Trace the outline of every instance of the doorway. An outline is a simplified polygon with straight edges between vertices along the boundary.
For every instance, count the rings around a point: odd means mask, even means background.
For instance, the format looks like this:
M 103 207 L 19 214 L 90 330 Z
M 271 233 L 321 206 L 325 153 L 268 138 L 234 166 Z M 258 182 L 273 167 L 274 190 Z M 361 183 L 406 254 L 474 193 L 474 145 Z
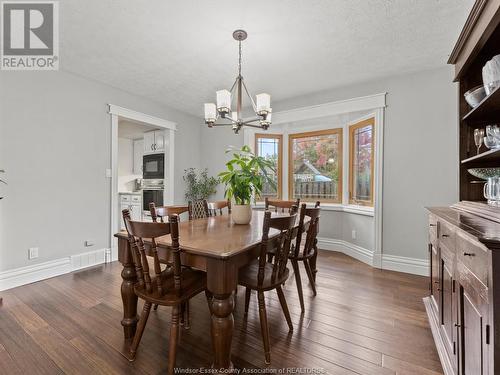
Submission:
M 134 220 L 148 220 L 148 214 L 145 209 L 144 194 L 148 200 L 153 196 L 161 203 L 167 205 L 173 204 L 174 198 L 174 149 L 176 124 L 173 122 L 110 104 L 109 109 L 111 120 L 111 168 L 108 175 L 111 179 L 110 228 L 110 250 L 106 260 L 111 261 L 118 260 L 117 240 L 113 235 L 122 228 L 121 210 L 125 208 L 130 209 Z M 143 166 L 144 155 L 148 155 L 148 159 L 162 160 L 156 164 L 163 168 L 163 173 L 155 175 L 163 178 L 143 180 Z

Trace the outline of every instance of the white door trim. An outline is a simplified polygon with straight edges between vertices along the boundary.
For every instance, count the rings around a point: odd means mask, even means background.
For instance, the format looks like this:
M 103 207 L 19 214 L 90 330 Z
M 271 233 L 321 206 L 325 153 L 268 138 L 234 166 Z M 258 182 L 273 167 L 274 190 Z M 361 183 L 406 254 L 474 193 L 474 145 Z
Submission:
M 114 115 L 131 120 L 137 121 L 142 123 L 156 126 L 167 129 L 177 130 L 177 123 L 163 119 L 153 116 L 132 110 L 115 105 L 109 103 L 109 110 L 108 112 L 112 115 Z
M 110 239 L 111 259 L 113 261 L 118 259 L 117 239 L 114 237 L 120 222 L 119 216 L 118 189 L 118 127 L 119 119 L 128 119 L 148 125 L 152 125 L 164 129 L 165 135 L 165 158 L 167 159 L 165 163 L 165 180 L 164 201 L 166 205 L 172 205 L 174 201 L 174 151 L 175 133 L 177 126 L 175 122 L 163 119 L 108 103 L 111 123 L 111 199 Z

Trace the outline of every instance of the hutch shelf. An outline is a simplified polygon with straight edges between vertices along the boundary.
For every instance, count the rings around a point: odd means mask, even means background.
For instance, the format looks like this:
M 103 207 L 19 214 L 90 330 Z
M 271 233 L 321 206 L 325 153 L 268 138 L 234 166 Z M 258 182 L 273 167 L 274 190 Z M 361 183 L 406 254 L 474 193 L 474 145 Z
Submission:
M 430 269 L 429 295 L 424 301 L 437 350 L 446 375 L 489 375 L 500 374 L 500 208 L 487 205 L 483 196 L 483 183 L 478 183 L 477 178 L 468 173 L 468 168 L 500 167 L 500 150 L 488 150 L 476 155 L 473 133 L 475 128 L 482 128 L 490 124 L 500 124 L 500 88 L 493 92 L 472 110 L 464 99 L 464 92 L 482 84 L 482 67 L 494 56 L 500 54 L 500 0 L 476 0 L 448 62 L 455 66 L 455 80 L 459 86 L 459 156 L 459 202 L 449 207 L 429 207 L 429 240 L 428 245 Z

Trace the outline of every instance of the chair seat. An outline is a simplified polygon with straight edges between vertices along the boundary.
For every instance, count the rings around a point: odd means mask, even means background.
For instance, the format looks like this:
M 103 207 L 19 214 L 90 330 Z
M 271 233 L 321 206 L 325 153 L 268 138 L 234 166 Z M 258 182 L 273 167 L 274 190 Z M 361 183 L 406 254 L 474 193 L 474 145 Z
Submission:
M 259 261 L 255 259 L 253 262 L 239 270 L 239 278 L 238 283 L 243 286 L 248 287 L 255 290 L 262 290 L 264 291 L 274 289 L 278 286 L 282 285 L 288 278 L 289 274 L 288 268 L 286 268 L 281 277 L 277 277 L 272 281 L 272 276 L 273 264 L 266 262 L 265 267 L 264 278 L 262 286 L 258 286 L 258 277 Z
M 161 278 L 162 280 L 163 295 L 160 296 L 157 287 L 156 277 L 151 280 L 152 289 L 151 292 L 147 292 L 145 286 L 140 288 L 137 284 L 134 289 L 137 296 L 152 303 L 160 305 L 170 306 L 179 304 L 191 298 L 206 289 L 206 275 L 204 272 L 188 268 L 182 268 L 181 281 L 182 289 L 180 295 L 177 296 L 174 285 L 174 278 L 172 269 L 168 269 L 162 272 Z

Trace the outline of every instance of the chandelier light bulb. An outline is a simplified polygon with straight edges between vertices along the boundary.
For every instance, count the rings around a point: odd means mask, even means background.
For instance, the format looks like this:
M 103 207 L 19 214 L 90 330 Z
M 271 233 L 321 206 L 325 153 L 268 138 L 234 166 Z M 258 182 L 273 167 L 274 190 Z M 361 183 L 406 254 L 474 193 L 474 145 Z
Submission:
M 257 95 L 256 96 L 256 109 L 258 114 L 261 115 L 267 114 L 270 110 L 271 109 L 270 102 L 270 95 L 266 93 L 262 93 Z
M 229 113 L 231 110 L 231 92 L 225 89 L 224 90 L 220 90 L 216 92 L 217 104 L 217 110 L 221 113 Z
M 213 103 L 205 103 L 204 106 L 205 118 L 205 122 L 208 123 L 212 123 L 212 124 L 216 121 L 217 117 L 217 109 L 215 104 Z

